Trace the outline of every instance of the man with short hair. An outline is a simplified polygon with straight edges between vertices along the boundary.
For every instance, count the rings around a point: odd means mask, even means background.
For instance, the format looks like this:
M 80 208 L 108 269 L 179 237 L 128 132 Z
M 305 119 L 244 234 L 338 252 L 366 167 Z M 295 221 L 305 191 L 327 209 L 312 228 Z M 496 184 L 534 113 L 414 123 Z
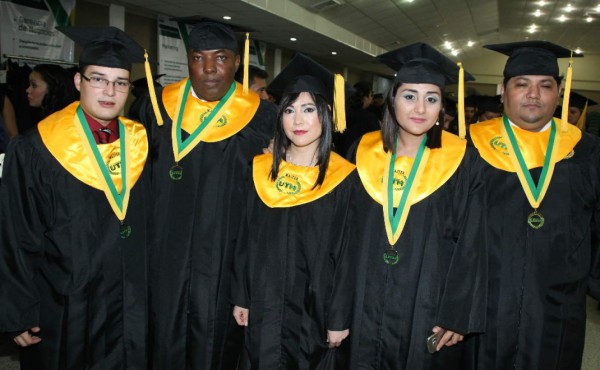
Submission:
M 595 259 L 600 238 L 600 167 L 600 147 L 597 140 L 573 126 L 552 117 L 560 98 L 561 83 L 557 57 L 570 57 L 571 51 L 541 40 L 508 44 L 490 45 L 485 47 L 508 55 L 501 92 L 504 104 L 504 116 L 472 125 L 470 131 L 471 138 L 482 159 L 480 170 L 488 182 L 486 199 L 488 220 L 487 239 L 489 263 L 487 326 L 484 334 L 469 341 L 475 348 L 477 369 L 484 370 L 580 369 L 584 342 L 586 319 L 586 292 L 600 298 L 599 265 Z
M 258 94 L 262 100 L 269 100 L 269 96 L 267 92 L 267 85 L 266 81 L 269 75 L 266 71 L 258 67 L 253 65 L 249 65 L 248 79 L 249 83 L 249 88 Z M 241 84 L 243 81 L 243 69 L 238 69 L 235 80 Z
M 143 111 L 141 120 L 152 127 L 153 230 L 150 236 L 150 294 L 153 368 L 159 370 L 204 369 L 235 369 L 243 343 L 243 331 L 234 320 L 230 300 L 231 269 L 233 259 L 244 258 L 233 253 L 243 213 L 251 159 L 268 143 L 276 117 L 274 105 L 261 101 L 257 94 L 243 92 L 242 86 L 233 80 L 240 63 L 236 37 L 229 25 L 204 20 L 195 25 L 188 38 L 188 67 L 190 77 L 163 88 L 160 103 L 164 126 L 157 126 L 157 118 L 149 107 Z
M 81 99 L 39 122 L 37 129 L 13 139 L 6 155 L 5 174 L 0 192 L 0 331 L 9 332 L 21 349 L 20 357 L 21 369 L 29 370 L 96 369 L 146 369 L 147 315 L 146 273 L 147 211 L 149 184 L 143 173 L 148 152 L 147 133 L 141 124 L 119 116 L 129 95 L 131 63 L 144 61 L 144 49 L 115 27 L 67 27 L 58 29 L 83 47 L 74 81 Z

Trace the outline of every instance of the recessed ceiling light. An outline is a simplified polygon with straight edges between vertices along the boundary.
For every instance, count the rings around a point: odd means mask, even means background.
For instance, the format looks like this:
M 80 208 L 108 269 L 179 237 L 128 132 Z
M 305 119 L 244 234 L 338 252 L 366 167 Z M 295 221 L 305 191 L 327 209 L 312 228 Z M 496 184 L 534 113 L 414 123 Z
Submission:
M 290 40 L 291 41 L 295 42 L 296 41 L 298 40 L 294 37 L 291 37 Z
M 565 8 L 564 10 L 567 12 L 571 12 L 572 11 L 576 9 L 571 5 L 573 4 L 568 4 Z
M 534 24 L 532 24 L 527 31 L 527 32 L 532 34 L 536 32 L 537 32 L 537 28 L 538 26 Z
M 577 54 L 582 54 L 582 50 L 579 48 L 577 48 L 573 51 Z
M 457 56 L 459 54 L 459 50 L 455 49 L 454 48 L 451 52 L 451 53 L 453 56 Z
M 448 41 L 445 41 L 444 46 L 445 48 L 450 50 L 451 48 L 452 50 L 452 43 Z
M 223 19 L 227 20 L 231 20 L 231 17 L 229 16 L 223 16 Z
M 469 47 L 471 47 L 476 43 L 472 41 L 468 41 L 467 46 Z
M 337 52 L 333 51 L 330 53 L 333 55 L 337 55 Z
M 561 22 L 564 22 L 568 19 L 564 14 L 562 15 L 557 19 Z
M 542 14 L 541 10 L 539 9 L 537 9 L 534 13 L 533 15 L 536 17 L 540 17 Z
M 587 22 L 590 23 L 594 20 L 593 19 L 591 16 L 588 16 L 586 19 Z
M 542 0 L 537 2 L 538 6 L 542 6 L 542 7 L 548 4 L 546 1 Z

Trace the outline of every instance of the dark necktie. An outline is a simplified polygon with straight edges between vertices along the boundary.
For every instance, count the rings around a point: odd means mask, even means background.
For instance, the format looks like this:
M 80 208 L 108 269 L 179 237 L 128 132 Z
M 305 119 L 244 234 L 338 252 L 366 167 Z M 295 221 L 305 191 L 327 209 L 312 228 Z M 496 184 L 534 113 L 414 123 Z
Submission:
M 97 130 L 99 144 L 102 144 L 109 143 L 109 139 L 112 132 L 110 129 L 106 128 L 101 128 Z

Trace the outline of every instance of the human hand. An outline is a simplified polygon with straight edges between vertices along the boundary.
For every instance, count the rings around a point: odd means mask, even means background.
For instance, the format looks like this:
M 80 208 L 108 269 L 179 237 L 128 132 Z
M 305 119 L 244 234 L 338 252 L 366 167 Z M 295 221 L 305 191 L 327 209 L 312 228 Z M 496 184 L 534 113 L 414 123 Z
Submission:
M 339 347 L 344 339 L 348 337 L 350 331 L 351 330 L 348 329 L 341 331 L 332 331 L 328 330 L 327 333 L 327 337 L 328 347 L 330 348 Z
M 436 347 L 436 351 L 439 351 L 444 345 L 449 347 L 455 345 L 459 342 L 463 341 L 464 335 L 454 332 L 450 330 L 446 330 L 436 325 L 432 330 L 433 334 L 434 333 L 440 338 Z
M 233 310 L 233 315 L 238 325 L 243 326 L 248 326 L 249 314 L 249 309 L 243 308 L 236 305 Z
M 39 343 L 42 339 L 37 336 L 29 334 L 31 333 L 39 333 L 41 329 L 39 328 L 41 327 L 34 327 L 29 330 L 24 332 L 17 336 L 13 338 L 14 342 L 18 345 L 22 347 L 27 347 L 31 345 Z
M 266 154 L 273 153 L 274 144 L 274 140 L 275 139 L 271 138 L 267 147 L 265 148 L 263 148 L 263 153 Z

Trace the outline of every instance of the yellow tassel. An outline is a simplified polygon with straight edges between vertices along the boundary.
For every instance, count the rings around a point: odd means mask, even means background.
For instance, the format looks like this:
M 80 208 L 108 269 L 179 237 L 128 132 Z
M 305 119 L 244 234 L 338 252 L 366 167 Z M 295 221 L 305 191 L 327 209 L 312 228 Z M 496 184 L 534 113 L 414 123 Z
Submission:
M 562 106 L 561 123 L 561 132 L 568 132 L 568 115 L 570 95 L 572 79 L 573 52 L 571 50 L 571 55 L 567 72 L 566 82 L 565 87 Z
M 244 67 L 243 73 L 243 94 L 248 94 L 249 80 L 248 82 L 249 68 L 249 33 L 246 33 L 246 36 L 244 50 L 244 56 L 243 69 Z
M 458 103 L 458 115 L 459 137 L 464 140 L 466 136 L 466 122 L 464 108 L 464 69 L 461 62 L 458 62 L 457 64 L 459 68 Z
M 587 112 L 588 106 L 588 100 L 586 100 L 584 107 L 578 120 L 576 124 L 576 125 L 580 130 L 585 131 L 586 121 Z
M 147 51 L 145 50 L 144 56 L 145 60 L 144 66 L 145 68 L 146 78 L 149 91 L 149 94 L 154 112 L 157 122 L 158 126 L 162 126 L 164 122 L 158 105 L 156 94 L 154 87 L 154 81 L 152 75 Z
M 345 84 L 344 77 L 339 74 L 335 74 L 334 81 L 334 97 L 333 116 L 335 127 L 335 131 L 342 133 L 346 130 L 345 103 Z

